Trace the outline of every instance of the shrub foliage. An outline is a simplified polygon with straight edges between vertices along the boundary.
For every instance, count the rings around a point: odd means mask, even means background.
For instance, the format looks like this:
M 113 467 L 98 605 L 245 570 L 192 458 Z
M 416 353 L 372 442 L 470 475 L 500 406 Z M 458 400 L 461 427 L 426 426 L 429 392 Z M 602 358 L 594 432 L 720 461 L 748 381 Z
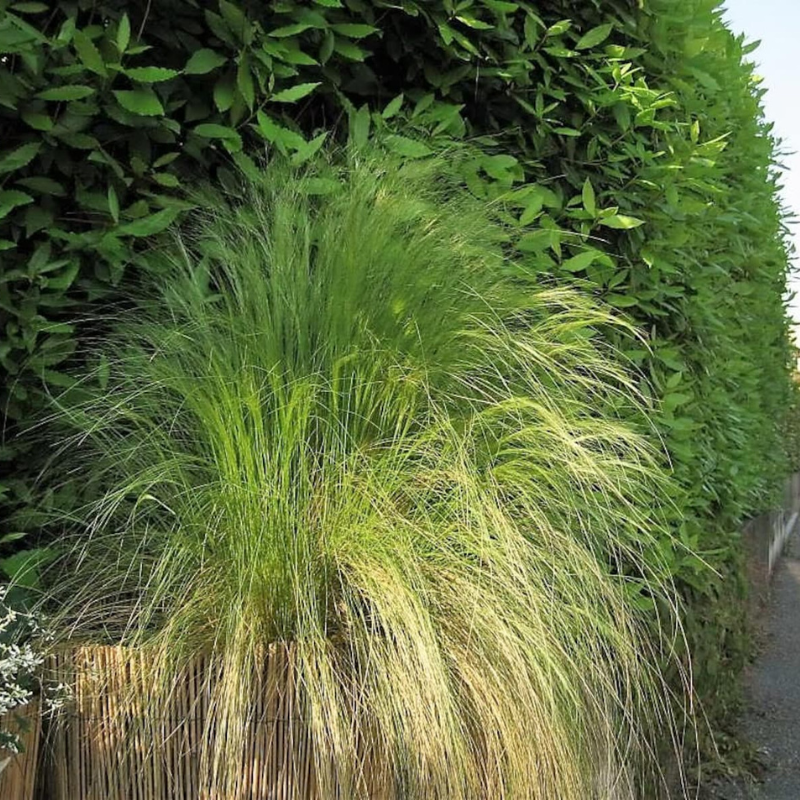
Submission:
M 787 271 L 785 231 L 775 194 L 774 141 L 762 113 L 745 45 L 724 28 L 716 0 L 513 1 L 334 0 L 218 3 L 200 10 L 189 0 L 126 2 L 3 3 L 0 13 L 0 151 L 1 349 L 7 434 L 3 451 L 11 476 L 2 484 L 8 505 L 25 508 L 31 485 L 18 465 L 33 458 L 11 434 L 35 417 L 48 392 L 71 382 L 63 367 L 78 341 L 77 313 L 116 301 L 141 270 L 139 255 L 147 237 L 164 229 L 188 206 L 177 190 L 196 174 L 231 182 L 235 165 L 253 175 L 252 152 L 279 151 L 300 165 L 340 131 L 359 141 L 380 128 L 390 149 L 407 159 L 424 158 L 437 145 L 468 136 L 479 149 L 461 168 L 475 196 L 501 200 L 508 223 L 519 225 L 514 246 L 544 274 L 585 283 L 649 334 L 649 349 L 618 333 L 611 336 L 641 367 L 652 402 L 652 417 L 674 465 L 675 529 L 686 545 L 707 554 L 717 573 L 690 555 L 673 555 L 671 569 L 689 602 L 686 619 L 698 686 L 711 711 L 726 712 L 732 696 L 726 689 L 745 656 L 740 613 L 732 599 L 742 591 L 736 528 L 742 516 L 764 505 L 784 466 L 778 430 L 790 396 L 785 313 L 781 298 Z

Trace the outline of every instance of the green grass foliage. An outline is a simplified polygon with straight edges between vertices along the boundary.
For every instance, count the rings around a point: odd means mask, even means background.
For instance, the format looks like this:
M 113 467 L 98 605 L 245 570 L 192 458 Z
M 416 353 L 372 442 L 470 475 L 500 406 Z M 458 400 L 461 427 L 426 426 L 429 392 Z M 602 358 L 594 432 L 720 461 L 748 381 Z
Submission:
M 9 509 L 31 510 L 31 485 L 39 454 L 13 435 L 39 416 L 47 398 L 73 381 L 66 366 L 82 336 L 96 334 L 97 322 L 81 327 L 75 319 L 124 298 L 148 264 L 139 257 L 150 235 L 165 229 L 189 204 L 178 192 L 184 181 L 201 175 L 230 186 L 236 165 L 258 180 L 250 153 L 282 153 L 299 166 L 336 135 L 362 142 L 377 131 L 401 158 L 415 160 L 467 137 L 477 148 L 458 167 L 476 198 L 501 201 L 513 248 L 538 272 L 567 283 L 577 279 L 625 314 L 648 336 L 649 348 L 619 331 L 609 336 L 642 370 L 653 423 L 674 465 L 672 532 L 716 569 L 684 551 L 671 551 L 669 568 L 687 601 L 685 623 L 698 691 L 715 726 L 726 723 L 736 703 L 735 680 L 748 653 L 740 601 L 744 590 L 738 530 L 742 518 L 767 506 L 787 467 L 779 432 L 792 399 L 783 297 L 787 270 L 786 232 L 776 194 L 776 143 L 760 109 L 761 91 L 746 60 L 751 49 L 724 28 L 717 0 L 469 0 L 465 2 L 400 0 L 259 3 L 224 0 L 200 10 L 188 0 L 0 4 L 0 244 L 3 263 L 0 290 L 2 397 L 7 432 L 1 453 L 10 474 L 0 486 Z M 52 487 L 45 511 L 75 505 L 68 490 Z M 6 534 L 36 531 L 38 516 L 16 517 Z
M 390 783 L 414 798 L 599 798 L 632 796 L 634 783 L 658 779 L 654 733 L 671 729 L 671 714 L 645 618 L 634 601 L 645 596 L 674 604 L 660 546 L 667 536 L 655 513 L 665 485 L 654 451 L 619 418 L 642 415 L 637 392 L 597 328 L 621 326 L 589 296 L 539 285 L 536 274 L 506 257 L 512 231 L 453 177 L 460 154 L 405 164 L 371 150 L 350 152 L 346 165 L 321 161 L 301 171 L 279 159 L 237 198 L 205 193 L 189 229 L 148 255 L 154 277 L 135 310 L 121 316 L 102 345 L 106 389 L 93 397 L 63 395 L 61 420 L 74 428 L 56 462 L 58 476 L 97 489 L 95 500 L 73 510 L 70 545 L 54 584 L 62 633 L 151 647 L 153 673 L 169 693 L 186 658 L 210 652 L 221 669 L 204 756 L 209 784 L 224 791 L 246 721 L 264 648 L 274 641 L 296 642 L 300 678 L 327 796 L 368 796 L 360 781 L 360 742 L 384 754 Z

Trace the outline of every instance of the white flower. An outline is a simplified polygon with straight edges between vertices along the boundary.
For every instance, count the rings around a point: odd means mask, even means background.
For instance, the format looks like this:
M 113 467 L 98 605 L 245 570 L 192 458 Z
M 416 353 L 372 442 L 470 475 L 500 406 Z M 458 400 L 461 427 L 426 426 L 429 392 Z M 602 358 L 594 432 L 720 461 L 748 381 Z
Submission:
M 10 609 L 2 605 L 7 595 L 7 588 L 0 585 L 0 638 L 8 639 L 12 636 L 26 640 L 21 644 L 0 642 L 0 717 L 30 702 L 33 697 L 33 686 L 36 682 L 38 668 L 43 664 L 44 656 L 33 647 L 32 640 L 47 641 L 51 638 L 38 620 L 28 613 Z M 15 733 L 0 729 L 0 753 L 18 753 L 21 748 L 19 737 Z M 48 691 L 42 686 L 42 695 L 45 703 L 63 704 L 68 695 L 65 687 L 60 685 Z

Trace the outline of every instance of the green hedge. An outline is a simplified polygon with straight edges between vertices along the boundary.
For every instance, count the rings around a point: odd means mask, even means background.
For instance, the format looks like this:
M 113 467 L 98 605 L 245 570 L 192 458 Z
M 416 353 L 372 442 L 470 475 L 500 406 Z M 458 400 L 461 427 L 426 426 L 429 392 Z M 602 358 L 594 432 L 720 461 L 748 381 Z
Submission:
M 618 344 L 641 368 L 653 403 L 653 424 L 669 450 L 675 473 L 675 526 L 686 544 L 704 554 L 718 575 L 689 553 L 674 554 L 674 576 L 688 601 L 685 625 L 694 656 L 697 687 L 715 724 L 723 724 L 735 701 L 734 680 L 747 653 L 739 602 L 743 588 L 737 527 L 744 516 L 766 506 L 786 467 L 778 430 L 792 398 L 786 316 L 782 299 L 787 270 L 786 230 L 776 196 L 775 147 L 743 44 L 725 29 L 715 0 L 541 0 L 532 3 L 503 0 L 326 0 L 200 4 L 185 0 L 133 2 L 0 2 L 0 244 L 3 269 L 0 284 L 2 404 L 8 418 L 2 454 L 11 474 L 0 487 L 8 510 L 27 507 L 36 458 L 13 434 L 40 415 L 48 393 L 72 383 L 65 366 L 75 347 L 81 313 L 124 302 L 126 281 L 136 280 L 137 252 L 187 208 L 180 187 L 197 176 L 233 181 L 235 168 L 253 170 L 252 158 L 276 148 L 300 163 L 338 135 L 362 138 L 381 128 L 388 146 L 412 159 L 453 138 L 470 137 L 480 149 L 465 170 L 474 193 L 499 199 L 510 223 L 519 227 L 518 247 L 547 276 L 581 281 L 632 318 L 649 337 L 649 348 L 624 340 Z

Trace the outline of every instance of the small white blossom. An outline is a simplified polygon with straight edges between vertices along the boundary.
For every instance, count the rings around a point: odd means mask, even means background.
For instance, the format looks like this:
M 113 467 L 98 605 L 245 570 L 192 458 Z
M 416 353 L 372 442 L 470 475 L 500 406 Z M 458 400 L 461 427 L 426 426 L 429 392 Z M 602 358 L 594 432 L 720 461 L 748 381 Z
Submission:
M 21 644 L 13 640 L 9 643 L 0 641 L 0 716 L 8 714 L 30 702 L 34 697 L 33 686 L 37 684 L 37 674 L 44 660 L 42 653 L 36 650 L 34 642 L 45 643 L 52 640 L 51 636 L 33 615 L 8 608 L 3 604 L 6 597 L 6 587 L 0 585 L 0 636 L 8 641 L 12 637 L 23 640 Z M 39 684 L 44 707 L 50 711 L 60 708 L 69 696 L 68 687 L 61 685 L 49 687 Z M 0 755 L 20 752 L 21 746 L 19 735 L 0 728 Z

